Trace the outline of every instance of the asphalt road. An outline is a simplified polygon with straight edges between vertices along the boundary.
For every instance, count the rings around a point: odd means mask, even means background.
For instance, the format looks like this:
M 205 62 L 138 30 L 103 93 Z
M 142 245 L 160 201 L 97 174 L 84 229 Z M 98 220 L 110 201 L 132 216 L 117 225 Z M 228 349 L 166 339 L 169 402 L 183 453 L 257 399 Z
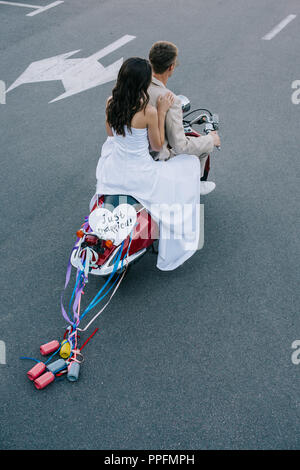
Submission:
M 216 182 L 216 190 L 205 198 L 205 247 L 174 272 L 159 272 L 154 255 L 149 254 L 133 267 L 109 307 L 97 322 L 99 332 L 87 347 L 79 382 L 73 383 L 61 380 L 42 391 L 36 391 L 25 375 L 33 363 L 19 360 L 20 355 L 39 357 L 39 345 L 63 335 L 65 325 L 60 312 L 60 293 L 63 287 L 68 257 L 95 186 L 95 170 L 101 146 L 105 138 L 104 106 L 113 86 L 111 82 L 50 104 L 64 89 L 61 81 L 25 84 L 7 93 L 6 104 L 0 105 L 1 133 L 1 300 L 0 339 L 6 344 L 6 364 L 0 364 L 0 448 L 9 449 L 299 449 L 300 366 L 291 362 L 292 342 L 300 337 L 299 300 L 299 106 L 291 102 L 291 83 L 299 78 L 300 6 L 296 0 L 210 0 L 159 0 L 95 1 L 66 0 L 63 4 L 32 17 L 25 16 L 32 10 L 0 4 L 0 78 L 9 87 L 32 62 L 81 49 L 74 57 L 88 57 L 128 33 L 137 38 L 100 61 L 105 67 L 122 57 L 146 56 L 153 42 L 162 38 L 178 44 L 180 65 L 169 83 L 175 93 L 187 95 L 194 107 L 207 107 L 220 115 L 222 151 L 213 154 L 210 179 Z M 270 41 L 261 40 L 263 36 L 289 14 L 299 15 Z M 91 277 L 86 294 L 92 298 L 103 281 Z M 46 0 L 31 0 L 31 4 L 48 4 Z

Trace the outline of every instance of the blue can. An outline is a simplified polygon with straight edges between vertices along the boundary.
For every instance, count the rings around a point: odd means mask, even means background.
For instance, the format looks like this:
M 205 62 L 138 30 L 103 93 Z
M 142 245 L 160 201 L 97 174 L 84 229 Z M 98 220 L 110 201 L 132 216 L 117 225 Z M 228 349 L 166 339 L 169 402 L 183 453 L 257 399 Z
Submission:
M 69 381 L 73 382 L 78 380 L 79 373 L 80 369 L 80 365 L 78 362 L 74 362 L 74 360 L 70 365 L 68 370 L 67 377 Z
M 67 366 L 66 361 L 62 359 L 59 359 L 47 365 L 47 369 L 53 373 L 54 374 L 61 370 Z

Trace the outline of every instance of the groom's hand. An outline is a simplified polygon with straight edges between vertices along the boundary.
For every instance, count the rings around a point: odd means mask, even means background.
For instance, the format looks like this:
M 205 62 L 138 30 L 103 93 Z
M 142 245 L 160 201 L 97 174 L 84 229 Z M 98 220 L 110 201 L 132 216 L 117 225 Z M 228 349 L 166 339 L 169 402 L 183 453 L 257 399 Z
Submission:
M 210 133 L 213 137 L 213 142 L 215 147 L 220 147 L 221 143 L 220 138 L 217 132 L 215 131 L 211 131 Z

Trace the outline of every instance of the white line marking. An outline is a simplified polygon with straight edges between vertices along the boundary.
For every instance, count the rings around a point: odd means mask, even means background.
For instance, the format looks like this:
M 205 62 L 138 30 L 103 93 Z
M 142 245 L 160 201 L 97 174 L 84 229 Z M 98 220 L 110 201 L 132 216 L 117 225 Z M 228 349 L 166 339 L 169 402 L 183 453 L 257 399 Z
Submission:
M 6 349 L 5 342 L 1 340 L 0 343 L 0 364 L 1 364 L 5 365 L 6 363 Z
M 0 80 L 0 104 L 6 104 L 6 85 L 4 81 Z
M 14 2 L 4 1 L 0 1 L 0 4 L 27 8 L 31 8 L 36 10 L 32 12 L 27 14 L 26 16 L 33 16 L 43 12 L 60 4 L 65 2 L 63 0 L 59 0 L 45 6 L 41 6 L 28 4 Z
M 27 14 L 26 16 L 33 16 L 43 12 L 65 2 L 62 0 L 58 1 L 56 1 L 44 7 L 41 7 L 35 11 Z
M 277 25 L 267 34 L 261 39 L 266 40 L 271 40 L 294 19 L 295 19 L 297 15 L 291 14 L 290 14 Z
M 0 4 L 3 4 L 15 6 L 31 8 L 35 8 L 33 9 L 40 8 L 35 5 L 26 4 L 13 2 L 4 1 L 0 1 Z

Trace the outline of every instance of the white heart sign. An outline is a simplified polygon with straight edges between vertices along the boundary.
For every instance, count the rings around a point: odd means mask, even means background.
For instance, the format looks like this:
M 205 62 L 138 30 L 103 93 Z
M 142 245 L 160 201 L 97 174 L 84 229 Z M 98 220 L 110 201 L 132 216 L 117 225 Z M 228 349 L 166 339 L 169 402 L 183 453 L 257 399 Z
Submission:
M 112 240 L 115 246 L 118 246 L 130 233 L 134 228 L 137 218 L 137 214 L 135 208 L 128 204 L 120 204 L 112 212 L 105 208 L 100 207 L 91 212 L 89 219 L 89 224 L 93 232 L 95 232 L 101 239 L 108 240 L 106 239 Z

